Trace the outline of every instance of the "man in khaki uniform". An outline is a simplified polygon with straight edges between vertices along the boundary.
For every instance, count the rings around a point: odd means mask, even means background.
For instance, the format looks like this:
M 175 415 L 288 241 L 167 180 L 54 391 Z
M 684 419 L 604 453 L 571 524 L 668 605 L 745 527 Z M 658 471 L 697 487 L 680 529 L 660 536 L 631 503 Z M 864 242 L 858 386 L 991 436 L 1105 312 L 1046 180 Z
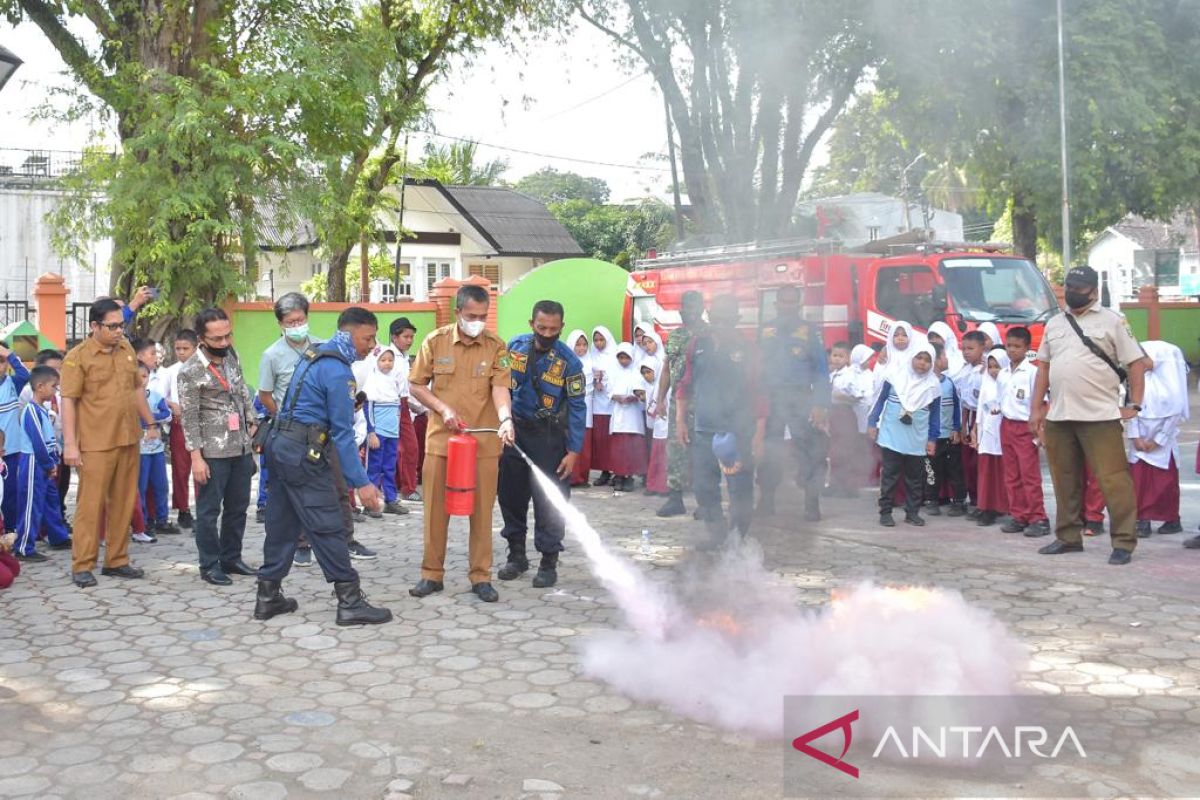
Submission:
M 145 392 L 139 389 L 136 354 L 124 337 L 124 316 L 120 305 L 112 299 L 103 298 L 92 303 L 89 313 L 91 336 L 66 354 L 61 375 L 64 451 L 64 463 L 78 470 L 79 482 L 72 545 L 74 583 L 83 589 L 97 584 L 92 572 L 98 556 L 98 526 L 106 514 L 106 551 L 102 575 L 140 579 L 144 572 L 128 563 L 129 528 L 135 502 L 140 461 L 139 442 L 142 437 L 157 438 L 160 434 L 149 408 Z M 147 425 L 144 435 L 139 418 Z
M 474 510 L 470 516 L 469 553 L 471 590 L 484 602 L 496 602 L 498 594 L 491 584 L 492 550 L 492 515 L 496 494 L 499 458 L 503 446 L 514 442 L 514 430 L 511 418 L 509 355 L 504 341 L 485 329 L 489 303 L 488 292 L 479 286 L 467 285 L 459 290 L 456 299 L 456 323 L 434 330 L 423 342 L 409 376 L 412 396 L 430 410 L 423 469 L 424 549 L 421 580 L 409 592 L 419 598 L 442 590 L 449 515 L 445 508 L 447 444 L 452 432 L 466 428 L 497 428 L 500 434 L 478 433 Z
M 1041 399 L 1050 391 L 1049 409 L 1042 403 L 1033 403 L 1029 424 L 1035 436 L 1044 443 L 1056 497 L 1056 540 L 1038 551 L 1049 555 L 1082 551 L 1082 510 L 1085 462 L 1097 479 L 1109 510 L 1113 550 L 1109 564 L 1128 564 L 1136 544 L 1137 501 L 1126 455 L 1121 420 L 1134 418 L 1141 410 L 1145 373 L 1150 363 L 1121 315 L 1098 304 L 1098 274 L 1087 266 L 1070 269 L 1065 279 L 1065 298 L 1069 311 L 1050 318 L 1038 355 L 1038 370 L 1032 397 Z M 1126 365 L 1128 372 L 1129 394 L 1126 405 L 1120 408 L 1120 380 L 1113 365 Z M 1092 350 L 1071 324 L 1072 319 L 1112 365 Z

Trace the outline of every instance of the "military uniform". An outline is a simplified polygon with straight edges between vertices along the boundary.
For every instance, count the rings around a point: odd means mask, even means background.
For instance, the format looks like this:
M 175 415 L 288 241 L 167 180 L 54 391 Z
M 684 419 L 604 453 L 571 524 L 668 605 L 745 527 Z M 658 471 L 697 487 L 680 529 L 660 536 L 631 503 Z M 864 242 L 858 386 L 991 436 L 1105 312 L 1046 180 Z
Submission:
M 556 480 L 564 497 L 570 496 L 570 475 L 559 481 L 554 473 L 567 452 L 581 453 L 586 428 L 586 384 L 581 361 L 566 344 L 556 340 L 552 349 L 542 354 L 534 350 L 534 334 L 524 334 L 511 340 L 508 345 L 511 373 L 512 413 L 517 444 L 542 471 Z M 512 578 L 527 568 L 525 552 L 528 506 L 532 496 L 535 516 L 534 546 L 543 556 L 563 551 L 564 520 L 535 484 L 528 464 L 514 448 L 505 448 L 500 458 L 498 496 L 504 523 L 502 534 L 509 546 L 509 563 L 521 567 L 512 571 Z M 511 572 L 503 572 L 501 577 L 506 579 Z
M 669 492 L 682 492 L 690 486 L 690 462 L 687 447 L 679 441 L 676 415 L 672 412 L 668 418 L 668 469 L 667 486 Z M 689 344 L 697 332 L 686 327 L 680 327 L 670 332 L 666 346 L 667 365 L 671 375 L 671 396 L 676 397 L 678 383 L 683 375 L 684 367 L 684 358 Z M 693 413 L 689 407 L 688 416 L 689 430 L 693 423 Z
M 759 474 L 759 482 L 764 508 L 773 509 L 774 494 L 783 473 L 787 443 L 784 437 L 786 427 L 791 437 L 791 446 L 799 459 L 799 477 L 806 494 L 806 512 L 810 519 L 819 515 L 819 499 L 824 483 L 825 462 L 828 449 L 828 437 L 810 423 L 810 416 L 814 408 L 829 409 L 831 394 L 826 355 L 819 326 L 797 318 L 778 319 L 764 325 L 759 332 L 764 382 L 767 389 L 770 412 L 767 425 L 765 459 Z
M 755 346 L 732 332 L 720 337 L 708 330 L 697 333 L 690 342 L 676 396 L 686 404 L 686 411 L 693 414 L 689 449 L 693 490 L 707 527 L 714 540 L 725 535 L 725 518 L 721 508 L 721 478 L 723 470 L 713 450 L 713 437 L 719 433 L 734 433 L 742 467 L 735 472 L 726 472 L 730 502 L 730 522 L 744 536 L 749 530 L 753 508 L 754 463 L 752 445 L 758 422 L 768 416 L 769 408 L 765 398 L 759 391 L 760 379 L 759 358 Z

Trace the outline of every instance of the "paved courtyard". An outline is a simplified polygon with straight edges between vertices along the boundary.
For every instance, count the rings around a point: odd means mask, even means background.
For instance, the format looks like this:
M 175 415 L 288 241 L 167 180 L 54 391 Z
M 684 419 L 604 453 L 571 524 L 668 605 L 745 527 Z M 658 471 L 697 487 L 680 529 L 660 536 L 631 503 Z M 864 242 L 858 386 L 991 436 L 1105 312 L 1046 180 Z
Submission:
M 0 795 L 45 798 L 490 798 L 765 798 L 781 796 L 781 746 L 697 724 L 664 709 L 635 703 L 580 675 L 578 645 L 591 632 L 621 626 L 620 617 L 574 547 L 564 557 L 558 588 L 535 591 L 528 582 L 498 583 L 500 603 L 484 605 L 467 592 L 464 527 L 452 526 L 446 593 L 419 601 L 408 596 L 421 556 L 420 510 L 362 525 L 359 539 L 380 551 L 379 560 L 357 563 L 372 602 L 392 607 L 397 620 L 383 627 L 342 629 L 333 624 L 334 600 L 318 569 L 295 569 L 284 588 L 301 603 L 299 613 L 260 623 L 251 619 L 254 581 L 243 577 L 225 589 L 200 582 L 190 536 L 173 536 L 131 550 L 148 577 L 131 583 L 101 577 L 98 588 L 81 592 L 70 584 L 67 554 L 30 566 L 0 602 Z M 858 498 L 828 501 L 825 523 L 806 528 L 793 507 L 757 527 L 768 567 L 795 586 L 798 605 L 820 606 L 833 589 L 858 579 L 956 588 L 974 605 L 992 610 L 1033 652 L 1024 680 L 1039 691 L 1138 697 L 1162 713 L 1193 714 L 1200 692 L 1200 552 L 1183 550 L 1180 535 L 1142 540 L 1130 567 L 1109 567 L 1107 540 L 1088 540 L 1082 556 L 1039 557 L 1032 551 L 1043 542 L 942 517 L 923 529 L 875 527 L 874 495 L 864 490 Z M 575 499 L 609 544 L 657 572 L 676 569 L 696 531 L 690 519 L 658 520 L 652 515 L 658 499 L 589 488 Z M 1200 483 L 1185 469 L 1184 520 L 1192 536 L 1200 519 Z M 261 561 L 262 526 L 250 524 L 246 560 Z M 652 555 L 640 554 L 642 527 L 652 530 Z M 1186 445 L 1184 463 L 1194 463 L 1195 432 Z

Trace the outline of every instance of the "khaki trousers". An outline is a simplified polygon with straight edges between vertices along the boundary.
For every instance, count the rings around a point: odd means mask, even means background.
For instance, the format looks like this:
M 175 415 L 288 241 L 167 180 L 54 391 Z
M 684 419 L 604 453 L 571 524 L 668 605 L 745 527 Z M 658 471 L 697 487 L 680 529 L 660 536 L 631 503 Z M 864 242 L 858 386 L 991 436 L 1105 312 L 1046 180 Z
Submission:
M 1083 507 L 1085 492 L 1085 464 L 1097 480 L 1109 512 L 1112 547 L 1133 551 L 1137 543 L 1136 531 L 1137 507 L 1134 486 L 1127 459 L 1121 423 L 1117 420 L 1096 422 L 1046 421 L 1045 426 L 1045 446 L 1057 503 L 1055 532 L 1058 539 L 1069 544 L 1082 544 Z
M 422 471 L 424 503 L 424 552 L 422 564 L 422 578 L 439 582 L 443 580 L 449 518 L 445 506 L 446 456 L 426 452 Z M 499 461 L 498 457 L 477 458 L 475 504 L 471 515 L 468 548 L 469 566 L 469 578 L 472 585 L 483 582 L 490 582 L 493 557 L 492 520 L 496 495 Z
M 106 546 L 104 564 L 107 569 L 128 565 L 129 528 L 135 503 L 139 502 L 137 488 L 140 460 L 139 444 L 133 444 L 107 450 L 83 452 L 79 476 L 75 516 L 73 520 L 72 551 L 72 572 L 93 571 L 97 560 L 99 544 L 98 533 L 103 518 L 107 516 L 105 531 Z

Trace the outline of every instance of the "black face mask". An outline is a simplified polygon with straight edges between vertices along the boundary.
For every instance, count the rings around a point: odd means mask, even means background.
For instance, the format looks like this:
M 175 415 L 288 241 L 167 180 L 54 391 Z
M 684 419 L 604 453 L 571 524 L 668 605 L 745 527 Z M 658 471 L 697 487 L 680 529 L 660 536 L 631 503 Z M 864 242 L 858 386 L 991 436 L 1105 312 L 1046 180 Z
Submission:
M 1064 293 L 1064 299 L 1069 308 L 1078 310 L 1087 306 L 1092 302 L 1091 294 L 1090 290 L 1081 292 L 1077 291 L 1067 290 Z
M 219 358 L 223 358 L 227 357 L 231 349 L 231 346 L 215 347 L 205 343 L 204 346 L 207 352 L 213 356 Z
M 547 352 L 551 350 L 559 339 L 559 335 L 551 336 L 545 336 L 534 333 L 535 347 L 539 352 Z

